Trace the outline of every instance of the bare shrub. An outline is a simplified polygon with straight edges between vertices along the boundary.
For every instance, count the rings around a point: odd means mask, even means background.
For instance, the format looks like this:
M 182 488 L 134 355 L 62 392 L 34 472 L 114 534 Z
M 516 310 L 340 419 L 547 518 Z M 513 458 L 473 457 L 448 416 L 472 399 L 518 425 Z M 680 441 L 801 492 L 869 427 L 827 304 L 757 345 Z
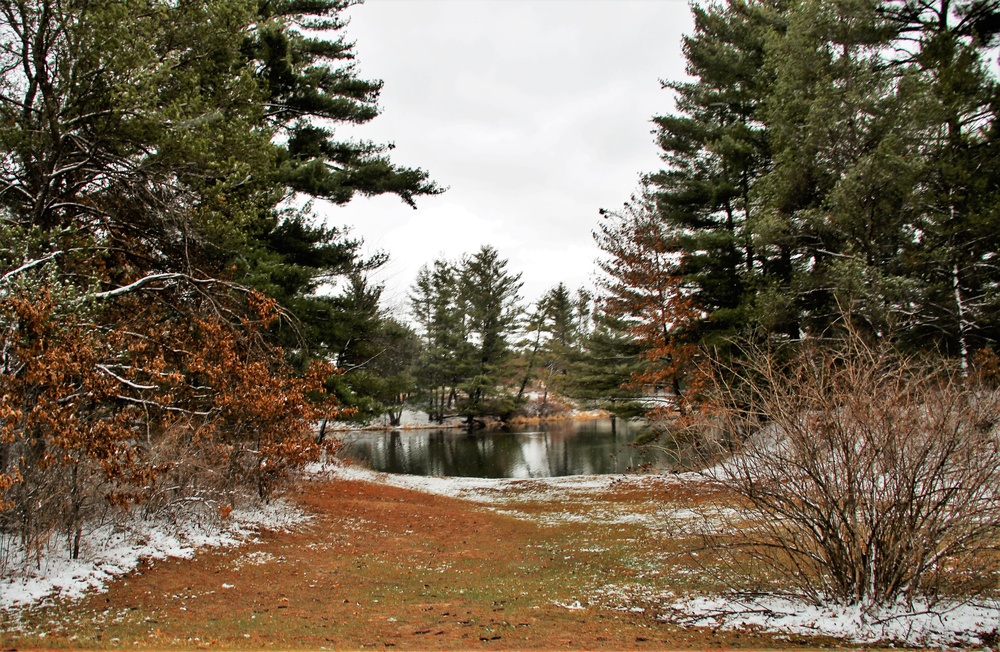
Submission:
M 746 500 L 748 525 L 737 535 L 755 562 L 763 562 L 788 591 L 814 600 L 875 607 L 924 600 L 968 597 L 996 587 L 995 563 L 1000 523 L 1000 440 L 997 425 L 1000 409 L 997 391 L 970 380 L 943 363 L 902 358 L 887 347 L 870 345 L 854 333 L 838 346 L 805 343 L 790 357 L 752 349 L 740 364 L 720 371 L 702 416 L 714 426 L 734 434 L 731 455 L 707 472 Z

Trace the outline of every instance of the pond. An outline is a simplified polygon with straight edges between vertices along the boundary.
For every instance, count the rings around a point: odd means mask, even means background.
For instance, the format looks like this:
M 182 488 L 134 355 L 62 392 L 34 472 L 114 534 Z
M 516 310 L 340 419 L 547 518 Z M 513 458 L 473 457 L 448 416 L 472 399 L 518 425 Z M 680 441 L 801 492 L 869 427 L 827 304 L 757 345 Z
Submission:
M 379 471 L 412 475 L 496 478 L 532 478 L 587 474 L 608 474 L 623 473 L 649 463 L 655 468 L 666 467 L 672 459 L 667 453 L 639 448 L 632 445 L 639 431 L 637 426 L 620 420 L 613 429 L 610 419 L 560 422 L 503 431 L 479 431 L 470 433 L 460 429 L 423 429 L 392 432 L 354 431 L 340 435 L 345 445 L 340 455 Z

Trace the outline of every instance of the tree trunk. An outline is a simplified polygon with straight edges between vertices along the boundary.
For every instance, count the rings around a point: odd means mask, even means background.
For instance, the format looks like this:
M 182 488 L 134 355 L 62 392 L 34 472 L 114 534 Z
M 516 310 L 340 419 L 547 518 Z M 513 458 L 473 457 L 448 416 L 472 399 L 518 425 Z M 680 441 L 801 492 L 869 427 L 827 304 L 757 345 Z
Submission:
M 958 323 L 958 336 L 960 352 L 960 364 L 963 377 L 968 374 L 969 362 L 969 355 L 967 337 L 967 328 L 965 304 L 960 283 L 959 268 L 957 263 L 954 263 L 952 271 L 952 283 Z
M 79 560 L 79 553 L 80 541 L 82 534 L 81 511 L 81 503 L 79 481 L 79 464 L 74 464 L 71 471 L 70 506 L 70 527 L 72 536 L 70 543 L 70 555 L 72 560 Z
M 529 383 L 536 359 L 538 350 L 540 346 L 540 341 L 541 329 L 539 328 L 536 332 L 536 338 L 529 358 L 528 365 L 523 378 L 516 398 L 517 402 L 521 401 L 527 385 Z

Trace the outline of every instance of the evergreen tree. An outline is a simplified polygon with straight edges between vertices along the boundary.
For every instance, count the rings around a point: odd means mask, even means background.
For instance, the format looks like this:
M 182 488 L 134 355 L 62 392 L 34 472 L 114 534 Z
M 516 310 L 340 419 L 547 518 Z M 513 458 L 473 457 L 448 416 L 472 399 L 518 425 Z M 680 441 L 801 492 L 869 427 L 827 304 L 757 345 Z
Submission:
M 846 310 L 872 332 L 885 333 L 891 320 L 888 310 L 909 300 L 898 254 L 905 242 L 904 226 L 909 220 L 908 195 L 915 178 L 913 132 L 900 117 L 906 112 L 892 73 L 884 64 L 883 53 L 890 32 L 870 1 L 831 3 L 799 1 L 787 14 L 787 30 L 771 38 L 767 64 L 775 78 L 764 103 L 763 115 L 768 126 L 774 166 L 758 183 L 756 193 L 766 227 L 756 231 L 761 263 L 766 272 L 753 310 L 757 322 L 770 333 L 799 338 L 805 333 L 825 336 Z
M 467 340 L 466 321 L 459 299 L 459 285 L 458 272 L 454 265 L 444 260 L 436 260 L 431 267 L 424 266 L 420 270 L 410 295 L 411 313 L 419 325 L 422 337 L 422 346 L 417 380 L 417 384 L 431 420 L 441 423 L 450 411 L 457 409 L 457 389 L 469 374 L 469 358 L 471 351 Z
M 581 316 L 580 311 L 581 307 L 580 298 L 574 299 L 569 290 L 562 282 L 550 289 L 542 299 L 546 318 L 542 326 L 547 335 L 544 347 L 544 360 L 546 395 L 550 389 L 563 394 L 565 386 L 565 379 L 572 356 L 580 350 L 582 325 L 580 323 Z M 582 301 L 587 305 L 587 296 L 584 291 Z
M 342 403 L 352 405 L 357 411 L 354 418 L 369 422 L 374 418 L 385 415 L 390 426 L 400 426 L 403 411 L 417 387 L 418 359 L 420 344 L 416 333 L 406 325 L 391 317 L 380 316 L 372 326 L 366 329 L 364 339 L 351 344 L 351 357 L 358 360 L 342 368 L 342 373 L 330 379 L 345 395 L 337 394 Z
M 422 267 L 410 294 L 411 313 L 420 326 L 422 349 L 418 385 L 430 419 L 440 421 L 454 409 L 454 413 L 466 416 L 470 425 L 483 415 L 507 417 L 514 409 L 514 399 L 503 390 L 507 362 L 511 353 L 511 339 L 517 327 L 520 314 L 519 300 L 520 274 L 512 275 L 507 270 L 507 264 L 492 247 L 484 246 L 475 254 L 456 264 L 443 260 L 436 260 L 432 267 Z
M 356 245 L 334 229 L 317 226 L 310 211 L 290 212 L 278 209 L 298 192 L 343 204 L 354 194 L 396 193 L 406 202 L 438 190 L 421 171 L 391 166 L 382 146 L 336 142 L 331 130 L 336 124 L 364 122 L 374 116 L 379 83 L 358 81 L 349 63 L 353 46 L 335 38 L 346 2 L 261 3 L 237 0 L 180 3 L 157 0 L 97 0 L 81 3 L 0 0 L 0 345 L 0 529 L 17 528 L 25 545 L 42 546 L 49 531 L 75 532 L 72 554 L 76 555 L 88 508 L 142 501 L 181 502 L 188 491 L 214 489 L 225 499 L 251 487 L 264 499 L 283 475 L 318 454 L 311 427 L 322 417 L 343 415 L 324 390 L 324 379 L 335 375 L 328 361 L 290 366 L 283 345 L 338 355 L 345 366 L 365 368 L 364 349 L 384 323 L 376 311 L 378 291 L 365 285 L 360 270 L 379 261 L 358 261 Z M 350 291 L 339 297 L 315 297 L 321 283 L 348 278 Z
M 920 2 L 876 0 L 813 1 L 731 0 L 695 9 L 695 33 L 684 41 L 692 82 L 667 84 L 677 94 L 677 113 L 656 119 L 666 169 L 648 178 L 656 193 L 658 218 L 670 233 L 681 261 L 680 283 L 706 316 L 691 326 L 699 341 L 719 345 L 718 335 L 738 333 L 781 339 L 836 335 L 845 317 L 856 328 L 915 347 L 950 351 L 965 362 L 973 350 L 997 342 L 997 235 L 996 76 L 987 63 L 995 54 L 1000 8 L 994 0 Z
M 644 415 L 648 409 L 640 402 L 643 392 L 631 383 L 634 376 L 642 371 L 641 355 L 643 348 L 621 318 L 599 309 L 595 312 L 594 327 L 582 340 L 580 351 L 572 353 L 569 358 L 566 380 L 563 390 L 567 395 L 592 408 L 606 410 L 615 417 L 630 418 Z
M 520 302 L 521 274 L 510 274 L 507 270 L 507 261 L 500 258 L 498 252 L 490 246 L 483 246 L 479 251 L 464 260 L 460 273 L 460 298 L 464 307 L 471 341 L 474 351 L 470 376 L 463 385 L 469 399 L 463 410 L 471 422 L 474 417 L 485 413 L 508 414 L 513 410 L 513 405 L 487 406 L 487 400 L 496 395 L 503 376 L 503 366 L 510 354 L 510 338 L 521 314 Z
M 258 4 L 258 21 L 243 44 L 243 51 L 255 70 L 258 83 L 266 94 L 266 119 L 283 139 L 278 145 L 278 179 L 292 190 L 340 204 L 348 202 L 357 191 L 368 196 L 393 192 L 412 206 L 417 196 L 441 192 L 422 170 L 396 167 L 385 155 L 391 147 L 372 143 L 337 140 L 333 127 L 340 124 L 363 124 L 378 116 L 377 102 L 382 82 L 358 79 L 354 65 L 354 44 L 346 40 L 341 33 L 346 24 L 341 14 L 357 0 L 266 0 Z
M 908 314 L 911 330 L 904 336 L 913 344 L 927 343 L 960 357 L 966 367 L 972 350 L 997 344 L 1000 337 L 998 282 L 1000 274 L 994 260 L 1000 241 L 997 128 L 1000 92 L 991 60 L 995 62 L 1000 23 L 1000 4 L 992 0 L 926 2 L 884 2 L 879 7 L 899 41 L 916 42 L 920 46 L 898 62 L 906 69 L 899 82 L 911 101 L 906 117 L 919 140 L 916 152 L 920 165 L 911 200 L 916 217 L 906 226 L 911 234 L 906 250 L 907 272 L 920 286 L 919 296 Z
M 71 554 L 76 557 L 85 520 L 98 508 L 147 500 L 167 504 L 195 489 L 225 497 L 250 488 L 265 498 L 282 476 L 318 453 L 310 429 L 319 416 L 339 414 L 324 398 L 321 378 L 332 371 L 327 364 L 312 365 L 297 378 L 264 331 L 283 316 L 274 300 L 237 282 L 231 264 L 237 253 L 246 253 L 261 215 L 270 214 L 283 193 L 274 180 L 274 152 L 259 90 L 241 49 L 248 27 L 256 22 L 254 2 L 165 3 L 151 0 L 74 3 L 31 0 L 1 3 L 0 66 L 0 225 L 0 414 L 0 530 L 17 529 L 25 546 L 44 546 L 53 530 L 72 533 Z
M 550 336 L 550 340 L 556 347 L 567 348 L 574 346 L 578 328 L 576 324 L 576 307 L 569 291 L 564 283 L 560 283 L 555 287 L 549 290 L 542 300 L 547 316 L 546 330 Z
M 694 81 L 664 83 L 676 96 L 676 112 L 654 118 L 664 169 L 648 178 L 662 219 L 684 253 L 685 277 L 695 300 L 709 314 L 702 326 L 706 338 L 715 343 L 746 324 L 749 299 L 754 295 L 760 274 L 772 275 L 777 271 L 763 267 L 755 236 L 761 222 L 753 197 L 754 185 L 770 164 L 768 133 L 761 114 L 762 103 L 774 79 L 765 63 L 769 35 L 783 28 L 782 2 L 733 1 L 692 7 L 695 21 L 694 33 L 684 39 L 683 50 L 688 62 L 687 71 Z
M 521 380 L 515 400 L 518 404 L 522 402 L 529 384 L 535 381 L 538 367 L 545 367 L 543 346 L 548 343 L 544 339 L 547 314 L 544 297 L 534 305 L 524 320 L 524 328 L 525 338 L 519 343 L 520 355 L 514 367 L 521 376 Z
M 565 393 L 565 378 L 571 359 L 579 351 L 586 327 L 582 322 L 589 318 L 589 294 L 580 290 L 575 300 L 563 282 L 544 294 L 525 321 L 526 340 L 521 344 L 524 369 L 521 383 L 516 399 L 520 402 L 529 383 L 538 377 L 543 394 L 540 413 L 545 414 L 549 390 Z
M 382 82 L 360 79 L 356 73 L 354 44 L 344 39 L 342 14 L 355 0 L 271 0 L 258 4 L 258 20 L 241 46 L 263 95 L 264 121 L 273 134 L 274 162 L 273 177 L 287 197 L 305 196 L 344 205 L 355 195 L 395 194 L 414 208 L 417 196 L 442 192 L 422 170 L 395 166 L 386 156 L 391 146 L 336 138 L 336 126 L 365 124 L 378 115 L 377 103 Z M 264 289 L 281 302 L 302 325 L 299 330 L 285 329 L 284 345 L 306 351 L 309 356 L 339 357 L 352 341 L 369 336 L 353 327 L 376 328 L 376 322 L 348 314 L 349 303 L 315 290 L 368 272 L 386 262 L 384 254 L 365 259 L 359 255 L 359 243 L 336 228 L 318 224 L 310 203 L 301 211 L 270 211 L 262 214 L 255 226 L 249 252 L 238 258 L 245 282 Z

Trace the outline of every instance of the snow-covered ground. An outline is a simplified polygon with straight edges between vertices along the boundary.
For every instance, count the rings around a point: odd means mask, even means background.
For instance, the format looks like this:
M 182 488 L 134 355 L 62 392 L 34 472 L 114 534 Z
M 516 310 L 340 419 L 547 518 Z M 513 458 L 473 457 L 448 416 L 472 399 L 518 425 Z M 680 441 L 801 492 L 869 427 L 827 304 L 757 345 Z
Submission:
M 994 601 L 981 604 L 917 605 L 911 610 L 902 605 L 866 613 L 861 607 L 813 606 L 800 601 L 777 597 L 763 596 L 749 599 L 719 596 L 678 600 L 665 605 L 670 611 L 661 615 L 665 619 L 681 617 L 686 623 L 728 629 L 761 629 L 781 633 L 828 636 L 860 643 L 898 643 L 909 646 L 947 647 L 991 644 L 995 649 L 1000 626 L 1000 604 Z
M 370 470 L 358 465 L 338 463 L 324 465 L 316 464 L 308 467 L 307 472 L 319 475 L 328 474 L 333 477 L 371 482 L 428 493 L 463 499 L 481 503 L 499 503 L 506 504 L 512 501 L 532 501 L 542 499 L 553 499 L 570 494 L 589 494 L 595 491 L 609 490 L 615 481 L 623 477 L 642 483 L 644 476 L 570 476 L 528 479 L 502 479 L 459 477 L 416 476 L 384 473 Z M 514 488 L 520 489 L 517 493 L 511 492 Z
M 197 515 L 172 519 L 143 519 L 136 516 L 100 526 L 86 533 L 81 544 L 80 559 L 70 560 L 65 546 L 56 541 L 25 571 L 10 577 L 0 577 L 0 610 L 9 610 L 57 599 L 78 599 L 87 593 L 102 590 L 109 581 L 136 568 L 140 561 L 192 557 L 198 548 L 238 545 L 251 539 L 262 529 L 279 530 L 288 529 L 308 518 L 292 504 L 277 500 L 249 509 L 236 509 L 225 520 L 217 519 L 213 522 Z M 9 549 L 15 544 L 7 541 Z M 11 551 L 12 557 L 20 551 Z
M 464 418 L 458 417 L 448 417 L 440 424 L 429 420 L 426 412 L 418 410 L 406 409 L 402 412 L 400 425 L 396 428 L 403 429 L 438 428 L 458 428 L 464 426 Z M 327 427 L 332 431 L 348 431 L 362 429 L 390 429 L 389 418 L 386 414 L 366 424 L 360 424 L 356 422 L 330 422 Z
M 406 430 L 419 429 L 458 428 L 466 427 L 466 421 L 465 417 L 452 416 L 447 418 L 440 424 L 429 419 L 426 411 L 406 409 L 402 412 L 400 424 L 395 429 Z M 389 418 L 386 414 L 366 424 L 359 424 L 355 422 L 330 422 L 327 427 L 330 431 L 347 431 L 363 429 L 390 429 Z M 577 420 L 581 420 L 607 418 L 608 413 L 601 410 L 581 410 L 573 409 L 566 414 L 556 418 L 567 418 Z M 527 399 L 538 399 L 539 395 L 528 392 Z

